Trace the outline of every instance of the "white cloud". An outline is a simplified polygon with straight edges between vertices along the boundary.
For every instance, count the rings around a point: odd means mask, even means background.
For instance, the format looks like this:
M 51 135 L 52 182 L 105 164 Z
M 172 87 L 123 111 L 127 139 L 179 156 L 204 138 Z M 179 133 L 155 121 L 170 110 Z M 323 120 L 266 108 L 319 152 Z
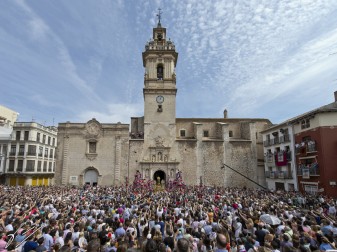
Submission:
M 106 111 L 96 111 L 90 110 L 81 112 L 78 116 L 76 120 L 81 122 L 89 120 L 91 118 L 96 118 L 99 122 L 104 123 L 117 122 L 126 123 L 130 123 L 130 118 L 136 116 L 139 112 L 139 107 L 143 106 L 141 104 L 108 104 L 106 107 Z M 142 115 L 137 115 L 140 116 Z

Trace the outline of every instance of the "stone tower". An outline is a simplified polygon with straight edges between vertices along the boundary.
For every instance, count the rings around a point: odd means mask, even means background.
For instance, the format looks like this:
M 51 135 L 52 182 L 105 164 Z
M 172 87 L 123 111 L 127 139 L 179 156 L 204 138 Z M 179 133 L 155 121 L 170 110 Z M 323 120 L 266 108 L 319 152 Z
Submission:
M 145 50 L 142 55 L 145 71 L 143 92 L 144 98 L 144 146 L 140 166 L 145 177 L 154 178 L 160 176 L 162 180 L 167 180 L 167 169 L 171 166 L 176 171 L 176 164 L 172 149 L 174 145 L 176 137 L 176 95 L 177 91 L 175 70 L 178 54 L 175 50 L 173 42 L 167 39 L 166 28 L 162 27 L 159 19 L 157 27 L 153 28 L 153 36 L 150 42 L 146 43 Z

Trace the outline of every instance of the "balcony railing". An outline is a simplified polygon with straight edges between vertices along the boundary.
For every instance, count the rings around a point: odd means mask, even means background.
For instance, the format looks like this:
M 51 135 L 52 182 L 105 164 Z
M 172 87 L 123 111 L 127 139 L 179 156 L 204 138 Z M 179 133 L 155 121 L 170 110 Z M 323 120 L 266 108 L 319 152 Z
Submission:
M 18 156 L 24 156 L 24 151 L 19 151 L 18 154 Z
M 16 154 L 16 152 L 11 152 L 10 151 L 9 156 L 15 156 Z
M 293 179 L 292 171 L 288 172 L 289 171 L 265 171 L 265 174 L 266 178 L 275 179 Z
M 265 140 L 263 143 L 264 147 L 266 147 L 271 146 L 271 145 L 269 140 Z
M 316 142 L 314 141 L 309 141 L 306 146 L 306 149 L 307 153 L 310 152 L 316 152 L 317 150 Z
M 315 162 L 313 163 L 308 165 L 304 165 L 304 164 L 298 166 L 297 171 L 297 175 L 305 177 L 305 176 L 318 175 L 320 174 L 319 170 L 319 166 L 317 162 Z
M 299 144 L 296 144 L 295 147 L 296 155 L 304 154 L 313 152 L 317 152 L 317 145 L 316 141 L 310 140 L 309 141 L 303 142 Z
M 27 152 L 27 156 L 36 156 L 37 152 Z
M 274 157 L 272 153 L 268 153 L 266 154 L 265 155 L 265 162 L 271 163 L 274 162 Z
M 279 142 L 282 143 L 290 142 L 290 138 L 289 134 L 285 134 L 287 135 L 283 135 L 279 137 Z

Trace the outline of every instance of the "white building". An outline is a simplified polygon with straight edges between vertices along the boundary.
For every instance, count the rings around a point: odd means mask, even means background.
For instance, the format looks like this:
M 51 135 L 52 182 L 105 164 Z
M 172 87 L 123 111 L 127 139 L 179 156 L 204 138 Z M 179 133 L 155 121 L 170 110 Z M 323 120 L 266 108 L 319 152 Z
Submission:
M 11 185 L 49 185 L 53 184 L 54 173 L 55 169 L 55 151 L 57 144 L 57 127 L 46 127 L 34 122 L 16 122 L 13 126 L 13 131 L 11 135 L 10 144 L 7 149 L 6 172 L 6 184 Z
M 267 188 L 271 190 L 276 190 L 297 191 L 298 189 L 296 173 L 296 162 L 294 147 L 295 146 L 294 141 L 293 127 L 286 122 L 273 126 L 261 132 L 263 137 L 264 144 L 263 147 L 265 158 L 265 173 Z
M 11 128 L 13 127 L 13 125 L 17 120 L 19 113 L 2 105 L 0 105 L 0 127 L 4 127 L 5 126 Z

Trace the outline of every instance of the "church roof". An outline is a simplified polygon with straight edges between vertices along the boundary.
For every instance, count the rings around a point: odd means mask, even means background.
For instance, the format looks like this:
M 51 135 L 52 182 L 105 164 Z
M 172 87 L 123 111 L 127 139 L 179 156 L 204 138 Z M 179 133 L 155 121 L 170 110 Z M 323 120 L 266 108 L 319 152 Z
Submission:
M 176 118 L 176 121 L 179 122 L 216 122 L 229 123 L 248 122 L 266 122 L 270 124 L 272 124 L 269 119 L 259 118 Z

